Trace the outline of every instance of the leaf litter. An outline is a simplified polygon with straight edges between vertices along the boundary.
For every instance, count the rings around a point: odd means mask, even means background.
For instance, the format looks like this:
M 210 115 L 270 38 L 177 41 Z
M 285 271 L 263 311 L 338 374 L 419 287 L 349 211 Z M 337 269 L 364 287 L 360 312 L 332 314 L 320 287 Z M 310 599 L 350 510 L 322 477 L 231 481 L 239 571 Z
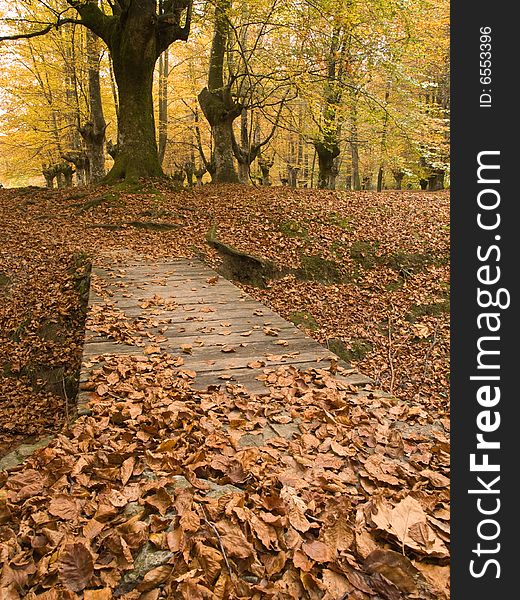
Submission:
M 415 325 L 406 318 L 412 306 L 428 306 L 441 296 L 447 270 L 434 264 L 425 272 L 408 274 L 395 292 L 383 291 L 394 275 L 385 267 L 364 273 L 363 283 L 328 286 L 286 277 L 261 290 L 244 286 L 247 292 L 285 316 L 300 307 L 322 318 L 314 337 L 327 342 L 329 334 L 375 338 L 374 350 L 356 364 L 364 372 L 375 377 L 376 385 L 360 389 L 343 385 L 331 371 L 264 368 L 262 377 L 272 386 L 269 401 L 229 384 L 200 393 L 189 387 L 195 372 L 183 373 L 181 357 L 164 354 L 152 339 L 149 343 L 110 306 L 103 313 L 100 332 L 142 348 L 142 355 L 106 357 L 85 386 L 90 390 L 92 412 L 62 430 L 48 447 L 37 451 L 14 471 L 0 473 L 0 596 L 8 598 L 286 598 L 353 599 L 448 598 L 449 591 L 449 426 L 446 394 L 448 325 L 444 315 L 424 314 Z M 81 355 L 82 316 L 74 283 L 88 268 L 73 257 L 101 246 L 121 254 L 146 251 L 149 256 L 189 255 L 186 240 L 194 240 L 213 267 L 219 258 L 206 248 L 202 239 L 209 225 L 203 214 L 211 202 L 211 219 L 218 208 L 218 197 L 203 198 L 195 192 L 165 196 L 165 203 L 198 203 L 200 214 L 189 212 L 182 240 L 175 231 L 165 234 L 84 230 L 85 217 L 73 217 L 66 192 L 34 191 L 34 202 L 21 207 L 15 190 L 3 191 L 2 215 L 8 225 L 1 266 L 10 283 L 0 291 L 6 301 L 2 310 L 2 353 L 4 398 L 2 432 L 8 442 L 63 426 L 66 400 L 53 389 L 38 388 L 27 367 L 38 362 L 60 368 L 63 380 L 77 370 Z M 261 212 L 293 214 L 302 200 L 324 212 L 334 203 L 360 217 L 358 235 L 376 232 L 382 245 L 396 244 L 390 224 L 401 223 L 399 233 L 413 251 L 420 242 L 411 225 L 431 244 L 444 243 L 431 218 L 447 196 L 430 194 L 432 206 L 426 206 L 418 194 L 385 194 L 384 202 L 375 194 L 319 194 L 292 190 L 262 190 L 262 204 L 239 203 L 244 193 L 230 185 L 221 201 L 241 209 L 219 213 L 219 222 L 242 217 L 251 229 L 232 228 L 237 246 L 259 253 L 256 242 L 268 258 L 295 265 L 299 253 L 292 239 L 280 241 Z M 323 219 L 308 247 L 334 237 Z M 49 343 L 38 327 L 51 316 L 57 322 Z M 128 194 L 124 212 L 142 210 L 142 199 Z M 96 219 L 109 222 L 120 209 L 97 208 Z M 409 359 L 422 344 L 425 359 L 414 366 Z M 44 210 L 53 215 L 47 220 L 34 219 Z M 393 387 L 392 397 L 374 389 Z M 377 211 L 363 211 L 368 198 Z M 384 315 L 393 335 L 383 330 Z M 383 218 L 383 204 L 394 212 Z M 414 216 L 401 222 L 403 211 Z M 291 425 L 290 434 L 278 428 Z

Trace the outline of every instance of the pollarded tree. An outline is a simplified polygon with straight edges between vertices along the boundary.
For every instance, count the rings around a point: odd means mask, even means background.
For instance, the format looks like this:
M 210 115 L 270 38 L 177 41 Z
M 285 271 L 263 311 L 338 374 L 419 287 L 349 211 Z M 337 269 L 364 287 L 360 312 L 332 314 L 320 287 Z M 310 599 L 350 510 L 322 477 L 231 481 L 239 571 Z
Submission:
M 129 180 L 150 176 L 161 176 L 163 172 L 159 161 L 155 127 L 153 99 L 152 94 L 154 69 L 157 59 L 176 40 L 187 40 L 189 35 L 193 0 L 110 0 L 100 6 L 97 0 L 67 0 L 62 10 L 49 10 L 49 22 L 43 28 L 27 32 L 27 25 L 22 32 L 0 38 L 11 40 L 45 35 L 53 29 L 67 23 L 82 24 L 104 41 L 110 52 L 119 98 L 117 152 L 113 167 L 107 177 L 109 182 L 121 179 Z
M 224 73 L 226 53 L 230 34 L 229 12 L 231 7 L 231 0 L 217 0 L 215 4 L 214 31 L 210 56 L 207 85 L 200 93 L 198 97 L 201 108 L 211 127 L 214 144 L 214 151 L 215 171 L 214 181 L 221 183 L 235 183 L 239 181 L 234 162 L 233 143 L 233 122 L 241 114 L 243 107 L 232 95 L 231 82 L 226 82 Z

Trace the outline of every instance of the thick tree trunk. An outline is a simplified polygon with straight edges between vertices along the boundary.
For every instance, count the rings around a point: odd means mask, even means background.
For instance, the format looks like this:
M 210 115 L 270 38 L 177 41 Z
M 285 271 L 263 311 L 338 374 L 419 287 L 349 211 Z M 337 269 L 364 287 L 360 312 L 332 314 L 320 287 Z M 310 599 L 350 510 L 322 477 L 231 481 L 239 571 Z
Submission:
M 214 144 L 213 153 L 213 159 L 215 171 L 212 175 L 212 183 L 237 183 L 239 180 L 234 161 L 233 140 L 233 122 L 242 110 L 225 99 L 227 95 L 220 92 L 212 92 L 206 87 L 198 96 L 200 106 L 211 127 L 212 136 Z
M 154 55 L 141 57 L 143 59 L 133 61 L 129 55 L 134 53 L 131 40 L 113 52 L 113 61 L 114 71 L 119 93 L 118 142 L 118 150 L 113 167 L 107 177 L 108 182 L 120 179 L 133 180 L 143 177 L 161 177 L 163 173 L 159 159 L 157 142 L 155 135 L 155 124 L 152 91 L 155 60 Z
M 221 183 L 235 183 L 239 181 L 238 175 L 234 163 L 232 122 L 240 115 L 242 108 L 232 98 L 229 87 L 224 83 L 224 61 L 229 32 L 229 26 L 227 12 L 231 6 L 231 0 L 218 0 L 215 5 L 215 17 L 214 32 L 210 56 L 210 62 L 208 74 L 208 85 L 200 93 L 198 97 L 199 103 L 204 114 L 210 125 L 214 142 L 214 158 L 215 172 L 212 176 L 212 182 Z
M 393 176 L 396 183 L 396 189 L 401 191 L 402 187 L 402 181 L 404 177 L 404 173 L 400 171 L 393 171 Z
M 119 103 L 118 122 L 118 149 L 113 167 L 106 179 L 110 182 L 121 179 L 134 180 L 144 177 L 161 177 L 163 173 L 159 159 L 155 125 L 153 98 L 153 79 L 155 64 L 160 52 L 156 27 L 156 3 L 149 0 L 138 0 L 130 4 L 124 18 L 112 32 L 109 46 L 111 52 L 113 68 L 118 90 Z
M 212 180 L 216 183 L 235 183 L 239 182 L 239 178 L 235 168 L 232 140 L 233 133 L 232 128 L 233 121 L 228 119 L 224 119 L 212 125 L 212 131 L 214 142 L 214 157 L 216 170 Z
M 340 155 L 340 149 L 337 142 L 330 142 L 326 143 L 320 142 L 315 142 L 315 147 L 318 157 L 319 174 L 318 175 L 318 188 L 323 189 L 333 189 L 333 187 L 337 173 L 335 165 L 335 159 Z

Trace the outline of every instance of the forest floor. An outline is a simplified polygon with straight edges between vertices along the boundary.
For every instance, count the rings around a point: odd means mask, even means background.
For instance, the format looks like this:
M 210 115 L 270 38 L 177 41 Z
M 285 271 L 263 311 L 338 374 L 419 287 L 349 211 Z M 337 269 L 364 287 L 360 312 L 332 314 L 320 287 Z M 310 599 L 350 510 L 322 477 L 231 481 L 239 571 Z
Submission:
M 449 471 L 449 192 L 337 192 L 232 186 L 209 186 L 179 191 L 160 181 L 137 185 L 49 191 L 38 188 L 0 190 L 0 456 L 17 444 L 62 431 L 53 445 L 10 479 L 0 473 L 0 528 L 23 531 L 23 536 L 2 532 L 6 541 L 0 585 L 6 598 L 160 598 L 166 589 L 182 598 L 346 598 L 353 599 L 448 598 Z M 106 449 L 93 443 L 115 415 L 109 406 L 83 433 L 63 427 L 72 408 L 80 361 L 89 263 L 103 252 L 134 251 L 153 258 L 195 256 L 217 269 L 222 258 L 206 241 L 210 230 L 221 242 L 274 263 L 276 273 L 262 288 L 238 282 L 248 293 L 291 321 L 374 380 L 374 388 L 390 393 L 396 401 L 372 396 L 366 407 L 350 406 L 347 419 L 344 394 L 329 385 L 340 405 L 325 408 L 312 374 L 302 383 L 296 376 L 285 378 L 282 388 L 293 389 L 291 409 L 303 419 L 324 413 L 327 432 L 309 427 L 300 440 L 298 466 L 285 460 L 287 469 L 299 466 L 299 480 L 277 475 L 283 496 L 274 493 L 275 470 L 260 472 L 247 456 L 237 474 L 219 448 L 206 446 L 205 476 L 220 483 L 270 490 L 267 496 L 252 493 L 247 499 L 197 503 L 178 490 L 164 498 L 156 480 L 137 494 L 133 480 L 143 469 L 120 429 L 109 444 L 119 452 L 122 488 L 130 493 L 102 499 L 102 468 L 71 467 L 64 456 L 73 449 L 83 457 L 90 440 L 106 461 Z M 181 552 L 183 560 L 156 564 L 123 592 L 115 583 L 145 539 L 165 554 Z M 190 414 L 198 424 L 222 400 L 202 401 L 179 382 L 169 383 L 189 400 Z M 301 474 L 313 456 L 331 477 L 321 495 Z M 124 523 L 118 510 L 137 500 L 156 512 L 147 524 L 137 514 Z M 188 449 L 208 435 L 200 423 L 193 432 L 182 428 L 175 433 Z M 151 457 L 158 450 L 149 443 L 151 423 L 142 423 L 139 451 Z M 174 505 L 181 524 L 167 533 L 160 521 Z M 73 501 L 66 498 L 65 474 L 74 475 L 81 489 Z M 135 364 L 113 365 L 126 377 L 136 377 Z M 317 391 L 313 397 L 294 391 L 301 384 Z M 161 381 L 161 367 L 152 361 L 148 369 Z M 235 398 L 238 412 L 255 399 Z M 30 499 L 41 495 L 35 520 Z M 119 519 L 117 540 L 106 532 Z M 99 530 L 85 530 L 86 514 Z M 192 482 L 197 472 L 176 470 Z M 27 543 L 41 560 L 28 559 Z M 83 534 L 73 538 L 74 525 L 83 527 Z M 245 462 L 252 478 L 244 483 Z M 52 507 L 41 508 L 44 495 Z M 274 406 L 284 395 L 270 399 Z M 282 450 L 272 447 L 271 458 Z

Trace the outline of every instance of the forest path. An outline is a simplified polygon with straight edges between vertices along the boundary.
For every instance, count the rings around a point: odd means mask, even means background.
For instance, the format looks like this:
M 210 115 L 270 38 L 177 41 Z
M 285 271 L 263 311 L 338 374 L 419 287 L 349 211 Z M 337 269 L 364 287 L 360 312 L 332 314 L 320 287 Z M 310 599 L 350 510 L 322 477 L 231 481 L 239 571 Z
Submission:
M 87 382 L 93 369 L 99 368 L 106 356 L 137 355 L 151 356 L 169 354 L 186 377 L 194 378 L 193 387 L 202 391 L 210 385 L 240 384 L 254 394 L 269 394 L 269 374 L 263 371 L 290 365 L 302 369 L 332 369 L 344 383 L 359 386 L 371 383 L 370 379 L 358 373 L 335 355 L 296 327 L 196 259 L 153 260 L 142 257 L 112 259 L 110 266 L 94 266 L 92 270 L 83 359 L 80 380 L 82 390 L 78 397 L 78 409 L 80 414 L 86 410 L 90 395 Z

